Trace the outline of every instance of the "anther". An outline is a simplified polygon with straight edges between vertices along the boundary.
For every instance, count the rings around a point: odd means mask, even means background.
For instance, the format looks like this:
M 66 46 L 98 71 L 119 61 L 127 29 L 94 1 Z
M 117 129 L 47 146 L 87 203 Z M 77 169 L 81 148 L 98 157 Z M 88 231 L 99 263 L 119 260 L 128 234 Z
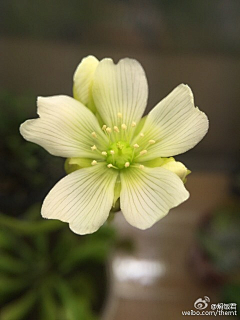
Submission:
M 135 148 L 139 148 L 139 145 L 138 144 L 134 144 L 133 147 Z
M 109 127 L 108 128 L 107 126 L 106 131 L 109 135 L 112 131 L 113 130 Z
M 107 127 L 106 125 L 103 125 L 102 128 L 103 131 L 105 131 Z
M 117 116 L 119 116 L 117 117 L 121 119 L 122 117 L 122 113 L 118 112 Z
M 92 136 L 95 138 L 97 138 L 97 136 L 95 132 L 92 132 Z
M 127 128 L 126 124 L 122 124 L 121 127 L 123 130 L 126 130 Z
M 149 140 L 149 144 L 155 144 L 156 141 L 154 140 Z
M 139 165 L 139 169 L 143 170 L 144 169 L 144 165 Z
M 93 166 L 97 164 L 97 162 L 98 161 L 94 160 L 91 162 L 91 166 L 92 164 Z
M 107 153 L 108 152 L 104 151 L 101 153 L 103 156 L 107 156 Z
M 110 154 L 113 155 L 115 154 L 114 150 L 110 150 Z
M 136 127 L 136 122 L 133 121 L 131 125 L 132 127 Z
M 108 164 L 107 166 L 108 168 L 112 168 L 114 166 L 112 164 Z
M 140 153 L 140 155 L 143 155 L 147 153 L 147 150 L 142 150 Z
M 116 126 L 114 126 L 114 131 L 118 133 L 119 133 L 119 128 Z
M 128 162 L 126 162 L 124 166 L 126 167 L 124 168 L 126 168 L 130 166 L 130 163 Z
M 142 133 L 140 133 L 140 137 L 143 137 L 145 135 Z
M 92 151 L 93 151 L 97 149 L 96 145 L 94 145 L 91 147 Z

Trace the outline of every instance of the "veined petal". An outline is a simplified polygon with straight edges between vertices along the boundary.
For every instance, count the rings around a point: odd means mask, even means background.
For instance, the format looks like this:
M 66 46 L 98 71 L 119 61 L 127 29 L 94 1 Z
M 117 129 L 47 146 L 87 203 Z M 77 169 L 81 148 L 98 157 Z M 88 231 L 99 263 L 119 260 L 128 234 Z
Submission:
M 98 59 L 93 56 L 90 55 L 82 60 L 78 66 L 74 74 L 73 81 L 74 79 L 73 92 L 73 97 L 81 102 L 94 112 L 96 111 L 92 97 L 92 87 L 93 77 L 96 69 L 99 63 Z
M 68 175 L 58 182 L 45 198 L 42 208 L 42 216 L 49 219 L 58 219 L 65 222 L 68 222 L 71 230 L 78 234 L 86 234 L 95 232 L 106 221 L 113 203 L 114 193 L 114 187 L 118 174 L 117 170 L 108 169 L 105 164 L 97 164 L 99 165 L 78 170 Z
M 146 121 L 142 130 L 144 136 L 140 141 L 138 136 L 135 140 L 141 142 L 142 146 L 147 145 L 149 140 L 153 139 L 157 142 L 149 146 L 147 154 L 141 157 L 142 161 L 150 160 L 159 157 L 167 157 L 176 155 L 187 151 L 195 146 L 204 136 L 208 130 L 208 121 L 207 116 L 196 107 L 194 105 L 193 95 L 191 90 L 187 85 L 181 84 L 176 88 L 151 111 L 147 117 Z
M 108 142 L 100 127 L 96 118 L 91 111 L 86 108 L 83 104 L 72 98 L 67 96 L 54 96 L 50 97 L 38 97 L 38 113 L 41 118 L 26 121 L 21 125 L 20 130 L 23 137 L 27 140 L 38 144 L 46 149 L 50 153 L 57 156 L 66 157 L 85 157 L 95 159 L 96 155 L 90 148 L 95 144 L 97 147 L 105 149 Z M 95 132 L 98 138 L 94 139 L 91 132 Z M 99 153 L 97 157 L 101 159 L 104 157 Z
M 146 77 L 143 69 L 137 61 L 133 59 L 126 58 L 119 61 L 119 62 L 116 66 L 111 59 L 103 59 L 99 64 L 94 74 L 93 89 L 93 98 L 98 112 L 107 126 L 112 127 L 117 126 L 119 122 L 118 113 L 122 113 L 122 118 L 121 120 L 129 129 L 133 121 L 137 123 L 141 118 L 146 106 L 148 95 L 148 87 Z
M 180 178 L 175 174 L 170 171 L 163 168 L 145 168 L 142 170 L 135 168 L 131 168 L 131 170 L 127 170 L 121 174 L 121 185 L 122 185 L 120 197 L 121 209 L 127 221 L 132 225 L 140 229 L 146 229 L 152 226 L 156 222 L 165 216 L 171 208 L 175 207 L 189 198 L 189 194 Z

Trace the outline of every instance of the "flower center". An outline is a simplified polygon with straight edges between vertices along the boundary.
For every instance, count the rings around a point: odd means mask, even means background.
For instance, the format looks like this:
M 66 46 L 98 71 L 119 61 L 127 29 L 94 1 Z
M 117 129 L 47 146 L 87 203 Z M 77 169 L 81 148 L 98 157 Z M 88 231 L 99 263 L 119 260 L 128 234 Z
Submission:
M 130 146 L 129 142 L 123 141 L 119 141 L 113 143 L 109 145 L 109 147 L 107 151 L 107 156 L 106 160 L 108 164 L 111 164 L 116 167 L 122 170 L 125 166 L 126 168 L 126 163 L 130 165 L 132 161 L 134 148 Z

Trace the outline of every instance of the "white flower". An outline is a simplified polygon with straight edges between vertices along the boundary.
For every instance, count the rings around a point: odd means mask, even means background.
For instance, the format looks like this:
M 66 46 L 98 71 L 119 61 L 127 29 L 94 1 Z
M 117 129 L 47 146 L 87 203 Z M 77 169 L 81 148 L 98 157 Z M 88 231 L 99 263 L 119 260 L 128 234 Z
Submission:
M 120 205 L 124 216 L 129 223 L 137 228 L 144 229 L 151 227 L 154 223 L 165 216 L 171 208 L 176 207 L 190 196 L 183 183 L 189 170 L 181 163 L 176 161 L 171 157 L 180 154 L 194 147 L 204 136 L 208 129 L 208 120 L 205 114 L 194 106 L 192 90 L 186 85 L 181 84 L 176 88 L 151 111 L 147 117 L 142 118 L 147 103 L 148 93 L 148 87 L 144 70 L 136 60 L 125 58 L 115 65 L 111 59 L 104 59 L 99 62 L 96 58 L 90 56 L 82 60 L 74 75 L 74 98 L 66 96 L 39 97 L 37 102 L 39 119 L 28 120 L 21 125 L 20 132 L 26 140 L 39 144 L 53 155 L 68 158 L 66 162 L 66 168 L 69 174 L 56 184 L 45 199 L 42 208 L 42 216 L 51 219 L 58 219 L 69 223 L 71 228 L 75 233 L 82 234 L 92 233 L 98 229 L 106 220 L 112 207 L 120 196 Z

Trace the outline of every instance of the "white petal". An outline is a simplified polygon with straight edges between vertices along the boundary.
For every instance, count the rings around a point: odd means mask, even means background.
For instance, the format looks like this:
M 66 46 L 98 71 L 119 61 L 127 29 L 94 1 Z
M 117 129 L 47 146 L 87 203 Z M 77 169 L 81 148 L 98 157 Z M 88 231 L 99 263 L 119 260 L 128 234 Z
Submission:
M 167 157 L 176 155 L 187 151 L 195 146 L 204 136 L 208 130 L 208 120 L 206 115 L 197 108 L 194 105 L 193 95 L 191 89 L 186 85 L 181 84 L 176 88 L 150 112 L 142 129 L 144 136 L 140 141 L 139 138 L 135 139 L 136 143 L 139 140 L 139 146 L 140 144 L 144 147 L 151 139 L 156 141 L 156 143 L 148 147 L 148 153 L 140 159 L 144 161 L 160 157 Z
M 40 97 L 38 99 L 38 113 L 40 118 L 32 120 L 28 120 L 21 125 L 20 130 L 21 133 L 26 140 L 36 143 L 45 148 L 50 153 L 57 156 L 68 157 L 86 157 L 95 159 L 96 155 L 91 149 L 94 144 L 101 148 L 105 149 L 107 144 L 107 139 L 101 129 L 95 116 L 82 104 L 73 98 L 66 96 L 55 96 L 46 98 Z M 91 132 L 95 132 L 99 139 L 93 139 Z M 103 158 L 100 153 L 99 158 Z
M 146 106 L 148 95 L 148 87 L 146 77 L 143 69 L 137 61 L 132 59 L 127 58 L 119 61 L 116 66 L 111 59 L 105 59 L 100 62 L 94 74 L 93 91 L 93 98 L 98 111 L 106 125 L 112 127 L 119 124 L 118 113 L 122 113 L 122 123 L 126 124 L 129 129 L 133 121 L 137 123 L 141 118 Z
M 120 197 L 121 209 L 127 221 L 132 225 L 140 229 L 146 229 L 152 226 L 156 222 L 165 216 L 171 208 L 175 207 L 184 201 L 189 197 L 189 194 L 180 178 L 175 174 L 163 168 L 145 168 L 141 170 L 138 168 L 133 168 L 121 174 L 121 181 L 122 187 Z
M 94 56 L 89 56 L 85 58 L 84 58 L 78 66 L 75 72 L 73 77 L 74 83 L 73 88 L 74 98 L 91 108 L 93 103 L 92 98 L 92 83 L 94 74 L 99 62 Z
M 117 170 L 109 169 L 103 164 L 98 164 L 98 165 L 91 167 L 78 170 L 68 175 L 58 182 L 45 198 L 42 208 L 42 216 L 49 219 L 57 219 L 69 223 L 71 230 L 78 234 L 86 234 L 95 232 L 106 221 L 113 203 L 115 182 L 118 174 Z

